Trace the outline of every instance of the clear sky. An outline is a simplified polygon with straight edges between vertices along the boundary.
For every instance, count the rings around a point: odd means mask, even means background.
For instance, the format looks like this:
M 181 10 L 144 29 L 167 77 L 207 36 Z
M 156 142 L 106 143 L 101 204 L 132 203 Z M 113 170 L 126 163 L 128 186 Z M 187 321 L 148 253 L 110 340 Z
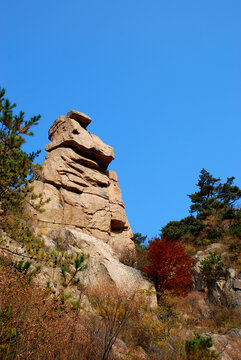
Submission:
M 8 99 L 16 102 L 26 115 L 41 114 L 42 118 L 33 138 L 28 141 L 25 150 L 30 151 L 43 149 L 38 161 L 42 162 L 45 155 L 44 147 L 48 142 L 47 131 L 57 117 L 73 109 L 86 113 L 93 119 L 88 129 L 114 148 L 116 157 L 109 168 L 117 171 L 128 217 L 133 231 L 153 236 L 170 220 L 178 220 L 188 215 L 189 199 L 186 195 L 194 192 L 200 170 L 204 168 L 224 181 L 231 176 L 236 176 L 236 185 L 241 186 L 241 0 L 120 0 L 68 0 L 10 0 L 1 2 L 1 28 L 0 85 L 6 88 Z

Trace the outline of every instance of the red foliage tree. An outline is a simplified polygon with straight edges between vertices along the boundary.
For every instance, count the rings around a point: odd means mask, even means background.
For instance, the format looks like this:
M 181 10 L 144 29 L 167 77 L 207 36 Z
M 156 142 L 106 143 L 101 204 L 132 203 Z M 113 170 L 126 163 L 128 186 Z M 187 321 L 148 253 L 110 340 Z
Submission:
M 161 238 L 154 238 L 154 240 L 149 241 L 149 246 L 147 250 L 147 260 L 149 264 L 145 266 L 142 266 L 142 269 L 155 284 L 156 291 L 159 293 L 159 297 L 167 290 L 176 295 L 185 295 L 189 290 L 189 286 L 191 282 L 193 259 L 186 253 L 184 245 L 176 241 L 171 241 L 164 236 Z

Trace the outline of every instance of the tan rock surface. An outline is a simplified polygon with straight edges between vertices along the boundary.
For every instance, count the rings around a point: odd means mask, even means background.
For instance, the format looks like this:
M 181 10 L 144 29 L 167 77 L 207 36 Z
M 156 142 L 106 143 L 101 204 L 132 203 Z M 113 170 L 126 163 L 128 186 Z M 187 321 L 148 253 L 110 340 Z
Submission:
M 108 198 L 107 188 L 109 184 L 109 180 L 107 175 L 99 170 L 80 163 L 79 160 L 79 155 L 69 148 L 57 148 L 47 154 L 43 166 L 42 174 L 45 181 L 54 185 L 54 186 L 66 188 L 68 190 L 80 193 L 84 192 L 95 193 L 100 196 Z
M 145 297 L 150 306 L 156 307 L 157 302 L 153 284 L 146 280 L 138 270 L 123 264 L 119 261 L 118 256 L 109 244 L 104 243 L 103 241 L 80 231 L 66 227 L 64 228 L 50 229 L 42 236 L 42 240 L 45 246 L 45 250 L 49 252 L 55 251 L 56 252 L 62 251 L 67 254 L 79 254 L 83 253 L 90 256 L 85 261 L 87 268 L 84 272 L 78 272 L 78 278 L 83 286 L 88 291 L 91 287 L 106 286 L 116 287 L 117 289 L 135 293 L 137 297 L 141 296 Z M 46 288 L 46 282 L 50 283 L 53 293 L 58 294 L 63 291 L 62 284 L 63 280 L 59 265 L 55 266 L 42 260 L 31 257 L 32 270 L 41 263 L 41 271 L 34 277 L 34 281 Z M 3 256 L 11 256 L 15 263 L 21 260 L 29 259 L 29 254 L 23 245 L 8 237 L 4 232 L 0 231 L 5 240 L 5 246 L 10 252 L 4 252 L 0 254 Z M 72 295 L 71 301 L 79 299 L 80 294 L 79 288 L 70 284 L 67 291 Z M 81 296 L 84 307 L 91 305 L 87 300 L 86 296 Z M 151 290 L 146 293 L 139 290 Z M 70 275 L 66 273 L 68 279 Z
M 51 141 L 46 147 L 46 151 L 50 151 L 58 147 L 70 147 L 92 159 L 96 160 L 100 165 L 106 168 L 109 164 L 114 158 L 114 152 L 113 148 L 108 145 L 104 144 L 98 137 L 90 133 L 81 126 L 79 122 L 73 119 L 64 116 L 60 116 L 52 125 L 49 130 L 49 138 Z
M 214 347 L 220 355 L 220 360 L 241 360 L 241 341 L 236 339 L 232 339 L 231 337 L 225 335 L 213 334 L 207 334 L 211 336 L 214 344 Z
M 35 180 L 33 184 L 34 188 L 34 192 L 38 194 L 43 194 L 43 200 L 45 201 L 50 198 L 52 200 L 44 205 L 44 212 L 35 212 L 35 218 L 41 221 L 46 222 L 50 222 L 56 224 L 63 224 L 63 205 L 60 196 L 60 194 L 57 188 L 50 184 Z
M 45 238 L 46 246 L 55 246 L 57 241 L 61 240 L 63 244 L 68 244 L 66 249 L 76 253 L 80 251 L 90 255 L 88 262 L 88 267 L 86 271 L 80 274 L 80 279 L 83 284 L 87 286 L 92 285 L 97 285 L 104 281 L 115 286 L 120 289 L 124 289 L 128 286 L 130 290 L 137 291 L 141 289 L 153 290 L 153 285 L 142 276 L 140 271 L 120 263 L 117 255 L 110 245 L 92 236 L 83 233 L 77 230 L 66 228 L 64 229 L 54 230 L 50 231 Z M 151 306 L 156 306 L 156 295 L 151 295 L 149 300 Z
M 233 288 L 236 290 L 241 290 L 241 279 L 238 279 L 234 280 Z
M 70 118 L 74 119 L 78 121 L 82 127 L 86 128 L 90 123 L 91 122 L 91 118 L 85 114 L 82 113 L 75 110 L 70 110 L 67 114 L 66 116 Z
M 114 203 L 118 203 L 124 206 L 124 204 L 122 201 L 122 195 L 119 186 L 118 178 L 116 172 L 112 170 L 113 171 L 108 171 L 108 176 L 110 181 L 110 185 L 108 189 L 110 202 Z
M 36 231 L 41 234 L 46 234 L 52 229 L 57 229 L 64 226 L 80 230 L 84 233 L 95 237 L 111 245 L 123 262 L 131 264 L 135 263 L 135 248 L 132 238 L 132 232 L 125 211 L 125 206 L 123 202 L 116 172 L 106 170 L 110 161 L 114 159 L 114 152 L 113 148 L 105 144 L 96 136 L 88 132 L 85 128 L 91 120 L 88 116 L 76 111 L 72 110 L 65 116 L 60 116 L 49 129 L 49 138 L 51 142 L 46 147 L 47 153 L 39 180 L 34 182 L 35 193 L 43 193 L 44 199 L 51 198 L 50 202 L 45 205 L 45 212 L 40 214 L 34 213 Z

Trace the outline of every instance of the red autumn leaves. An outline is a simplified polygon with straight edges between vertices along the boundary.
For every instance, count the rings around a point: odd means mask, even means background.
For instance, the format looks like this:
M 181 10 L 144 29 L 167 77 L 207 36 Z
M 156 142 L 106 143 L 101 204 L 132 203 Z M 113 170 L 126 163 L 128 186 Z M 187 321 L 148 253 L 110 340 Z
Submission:
M 193 259 L 186 253 L 184 245 L 178 241 L 174 241 L 164 236 L 160 238 L 155 238 L 149 242 L 146 254 L 147 264 L 141 268 L 155 284 L 156 290 L 159 294 L 163 294 L 167 290 L 176 295 L 185 295 L 189 290 L 192 277 L 192 273 Z

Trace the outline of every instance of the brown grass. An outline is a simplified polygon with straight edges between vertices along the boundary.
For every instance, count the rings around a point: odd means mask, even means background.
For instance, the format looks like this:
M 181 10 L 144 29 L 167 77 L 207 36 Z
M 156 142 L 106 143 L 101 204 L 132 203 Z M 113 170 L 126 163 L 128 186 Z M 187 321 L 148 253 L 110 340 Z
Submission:
M 240 308 L 226 305 L 208 305 L 206 298 L 206 294 L 196 291 L 192 291 L 187 297 L 182 299 L 180 298 L 177 303 L 177 311 L 179 315 L 182 326 L 186 328 L 191 328 L 200 332 L 208 332 L 224 334 L 228 332 L 232 328 L 240 328 L 241 324 L 241 315 Z
M 80 310 L 72 310 L 71 305 L 61 304 L 60 300 L 52 297 L 48 288 L 44 289 L 36 285 L 28 283 L 27 278 L 24 274 L 20 273 L 13 267 L 11 262 L 1 258 L 0 277 L 0 355 L 1 360 L 9 359 L 42 360 L 46 359 L 71 360 L 87 360 L 92 347 L 84 327 L 78 325 L 81 315 Z

